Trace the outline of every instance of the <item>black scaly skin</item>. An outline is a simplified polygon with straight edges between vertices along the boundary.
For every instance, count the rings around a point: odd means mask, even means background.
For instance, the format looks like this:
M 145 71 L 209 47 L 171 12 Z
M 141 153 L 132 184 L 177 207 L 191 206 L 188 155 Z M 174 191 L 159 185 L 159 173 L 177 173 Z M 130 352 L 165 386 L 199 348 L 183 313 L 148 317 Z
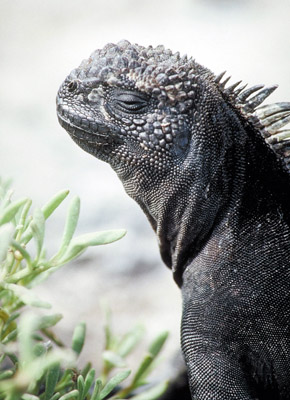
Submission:
M 290 399 L 290 228 L 290 182 L 286 164 L 263 138 L 264 127 L 250 111 L 255 99 L 241 107 L 243 92 L 234 88 L 225 89 L 213 73 L 191 60 L 175 54 L 161 46 L 146 48 L 123 41 L 116 45 L 110 44 L 95 52 L 67 77 L 59 91 L 57 100 L 59 121 L 79 146 L 96 157 L 109 163 L 119 176 L 128 194 L 137 201 L 147 216 L 157 235 L 163 260 L 171 270 L 183 296 L 182 347 L 187 367 L 192 399 L 211 400 Z

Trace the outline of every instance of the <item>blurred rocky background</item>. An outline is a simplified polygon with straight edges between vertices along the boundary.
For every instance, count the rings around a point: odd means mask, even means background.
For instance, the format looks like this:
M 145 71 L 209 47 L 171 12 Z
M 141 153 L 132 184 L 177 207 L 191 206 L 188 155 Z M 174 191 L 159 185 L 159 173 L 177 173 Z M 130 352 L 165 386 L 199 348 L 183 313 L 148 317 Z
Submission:
M 190 55 L 217 73 L 226 69 L 235 81 L 242 79 L 251 85 L 259 83 L 271 84 L 276 83 L 281 87 L 272 95 L 272 101 L 290 100 L 290 0 L 160 0 L 45 0 L 0 0 L 0 175 L 13 178 L 16 194 L 30 196 L 39 207 L 60 189 L 66 188 L 81 197 L 82 206 L 78 233 L 113 228 L 127 228 L 128 234 L 124 239 L 112 245 L 92 249 L 74 264 L 63 268 L 38 289 L 42 297 L 54 304 L 54 310 L 64 314 L 59 333 L 64 340 L 69 341 L 73 327 L 80 319 L 88 322 L 88 339 L 84 356 L 97 363 L 103 341 L 100 301 L 107 301 L 113 310 L 115 330 L 122 332 L 139 321 L 146 325 L 148 332 L 147 341 L 160 330 L 167 329 L 172 333 L 167 347 L 169 355 L 178 345 L 181 304 L 179 291 L 171 277 L 171 272 L 161 263 L 155 238 L 141 210 L 125 193 L 117 177 L 108 166 L 80 150 L 58 124 L 55 111 L 55 97 L 59 86 L 68 73 L 93 51 L 109 42 L 116 42 L 123 38 L 146 46 L 163 44 L 175 51 Z M 64 204 L 48 224 L 47 240 L 48 252 L 52 253 L 60 239 L 66 208 Z

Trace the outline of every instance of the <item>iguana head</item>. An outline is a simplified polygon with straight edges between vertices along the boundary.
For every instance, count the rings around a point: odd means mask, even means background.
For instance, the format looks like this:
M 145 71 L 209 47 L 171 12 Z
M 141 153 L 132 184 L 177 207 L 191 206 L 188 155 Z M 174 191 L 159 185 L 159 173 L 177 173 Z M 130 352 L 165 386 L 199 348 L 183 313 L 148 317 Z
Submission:
M 186 57 L 180 57 L 179 53 L 174 54 L 162 46 L 146 48 L 123 41 L 116 45 L 110 44 L 95 52 L 67 77 L 59 91 L 57 100 L 59 121 L 77 143 L 87 151 L 110 164 L 120 172 L 134 166 L 166 173 L 177 160 L 185 159 L 191 137 L 194 120 L 193 115 L 200 106 L 207 86 L 202 76 L 211 77 L 211 73 Z
M 255 142 L 260 140 L 262 148 L 267 146 L 262 135 L 265 130 L 257 117 L 252 115 L 253 111 L 277 86 L 261 90 L 262 85 L 245 90 L 236 84 L 225 89 L 226 80 L 221 84 L 221 76 L 217 77 L 192 59 L 175 54 L 161 46 L 146 48 L 123 41 L 116 44 L 108 44 L 102 49 L 96 51 L 67 77 L 58 92 L 57 109 L 60 123 L 83 149 L 111 165 L 121 179 L 127 192 L 140 204 L 158 235 L 164 261 L 170 266 L 175 263 L 174 257 L 183 252 L 195 241 L 195 248 L 211 230 L 218 212 L 233 193 L 233 179 L 237 179 L 236 188 L 245 180 L 236 173 L 243 174 L 250 164 L 248 150 L 255 159 Z M 267 108 L 263 114 L 266 119 L 277 111 Z M 258 94 L 247 98 L 259 90 Z

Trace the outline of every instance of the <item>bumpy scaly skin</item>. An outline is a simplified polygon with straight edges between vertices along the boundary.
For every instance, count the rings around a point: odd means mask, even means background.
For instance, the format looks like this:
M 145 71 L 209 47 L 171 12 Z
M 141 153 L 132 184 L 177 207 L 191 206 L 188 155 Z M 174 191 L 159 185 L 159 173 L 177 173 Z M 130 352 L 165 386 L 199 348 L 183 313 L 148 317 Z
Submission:
M 257 87 L 242 91 L 234 85 L 229 88 L 204 67 L 161 46 L 146 48 L 123 41 L 116 45 L 110 44 L 95 52 L 68 76 L 58 92 L 58 115 L 61 124 L 84 150 L 109 163 L 118 174 L 128 194 L 140 204 L 157 235 L 163 260 L 173 271 L 174 277 L 183 292 L 182 346 L 187 366 L 192 398 L 202 400 L 290 399 L 290 282 L 289 278 L 290 234 L 290 182 L 285 162 L 278 155 L 289 156 L 289 149 L 279 143 L 284 131 L 269 139 L 270 147 L 263 138 L 271 134 L 252 112 L 276 87 L 265 89 L 246 101 L 248 96 L 262 87 Z M 289 120 L 289 104 L 282 103 L 260 111 L 261 120 L 275 131 L 280 115 Z

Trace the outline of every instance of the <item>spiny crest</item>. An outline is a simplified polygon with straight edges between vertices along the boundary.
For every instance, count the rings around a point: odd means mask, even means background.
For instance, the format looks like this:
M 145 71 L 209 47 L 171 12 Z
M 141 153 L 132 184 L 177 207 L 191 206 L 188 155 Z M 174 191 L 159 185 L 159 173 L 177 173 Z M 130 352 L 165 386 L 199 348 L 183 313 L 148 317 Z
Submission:
M 282 102 L 268 105 L 261 107 L 256 110 L 256 114 L 258 117 L 264 128 L 263 132 L 266 140 L 271 146 L 279 156 L 283 158 L 289 171 L 290 169 L 290 129 L 280 129 L 290 122 L 290 102 Z
M 119 77 L 133 72 L 135 76 L 142 75 L 142 77 L 158 76 L 171 66 L 174 70 L 180 66 L 183 67 L 187 61 L 187 57 L 180 57 L 179 52 L 173 54 L 171 50 L 167 49 L 163 46 L 158 46 L 154 49 L 152 46 L 144 47 L 124 40 L 116 44 L 111 43 L 93 52 L 88 59 L 84 60 L 79 67 L 75 71 L 79 79 L 94 78 L 109 81 L 110 77 L 117 79 Z
M 283 102 L 260 106 L 264 101 L 278 86 L 274 85 L 266 88 L 262 85 L 257 85 L 246 89 L 246 85 L 240 87 L 242 80 L 228 87 L 226 85 L 230 78 L 230 76 L 223 81 L 222 80 L 225 74 L 225 71 L 215 77 L 215 82 L 223 93 L 224 93 L 230 98 L 234 105 L 240 109 L 243 115 L 249 118 L 257 118 L 260 126 L 262 135 L 278 156 L 283 159 L 289 171 L 290 171 L 290 129 L 280 129 L 290 123 L 290 102 Z
M 175 53 L 163 46 L 158 46 L 154 48 L 152 46 L 144 47 L 124 40 L 116 44 L 108 44 L 102 49 L 97 50 L 91 54 L 89 58 L 81 63 L 80 67 L 71 72 L 70 78 L 84 80 L 93 84 L 104 83 L 113 86 L 120 86 L 133 87 L 150 94 L 162 101 L 167 101 L 172 105 L 178 104 L 178 112 L 183 112 L 191 107 L 196 85 L 196 81 L 200 75 L 208 70 L 195 63 L 193 59 L 186 56 L 181 57 L 179 52 Z

